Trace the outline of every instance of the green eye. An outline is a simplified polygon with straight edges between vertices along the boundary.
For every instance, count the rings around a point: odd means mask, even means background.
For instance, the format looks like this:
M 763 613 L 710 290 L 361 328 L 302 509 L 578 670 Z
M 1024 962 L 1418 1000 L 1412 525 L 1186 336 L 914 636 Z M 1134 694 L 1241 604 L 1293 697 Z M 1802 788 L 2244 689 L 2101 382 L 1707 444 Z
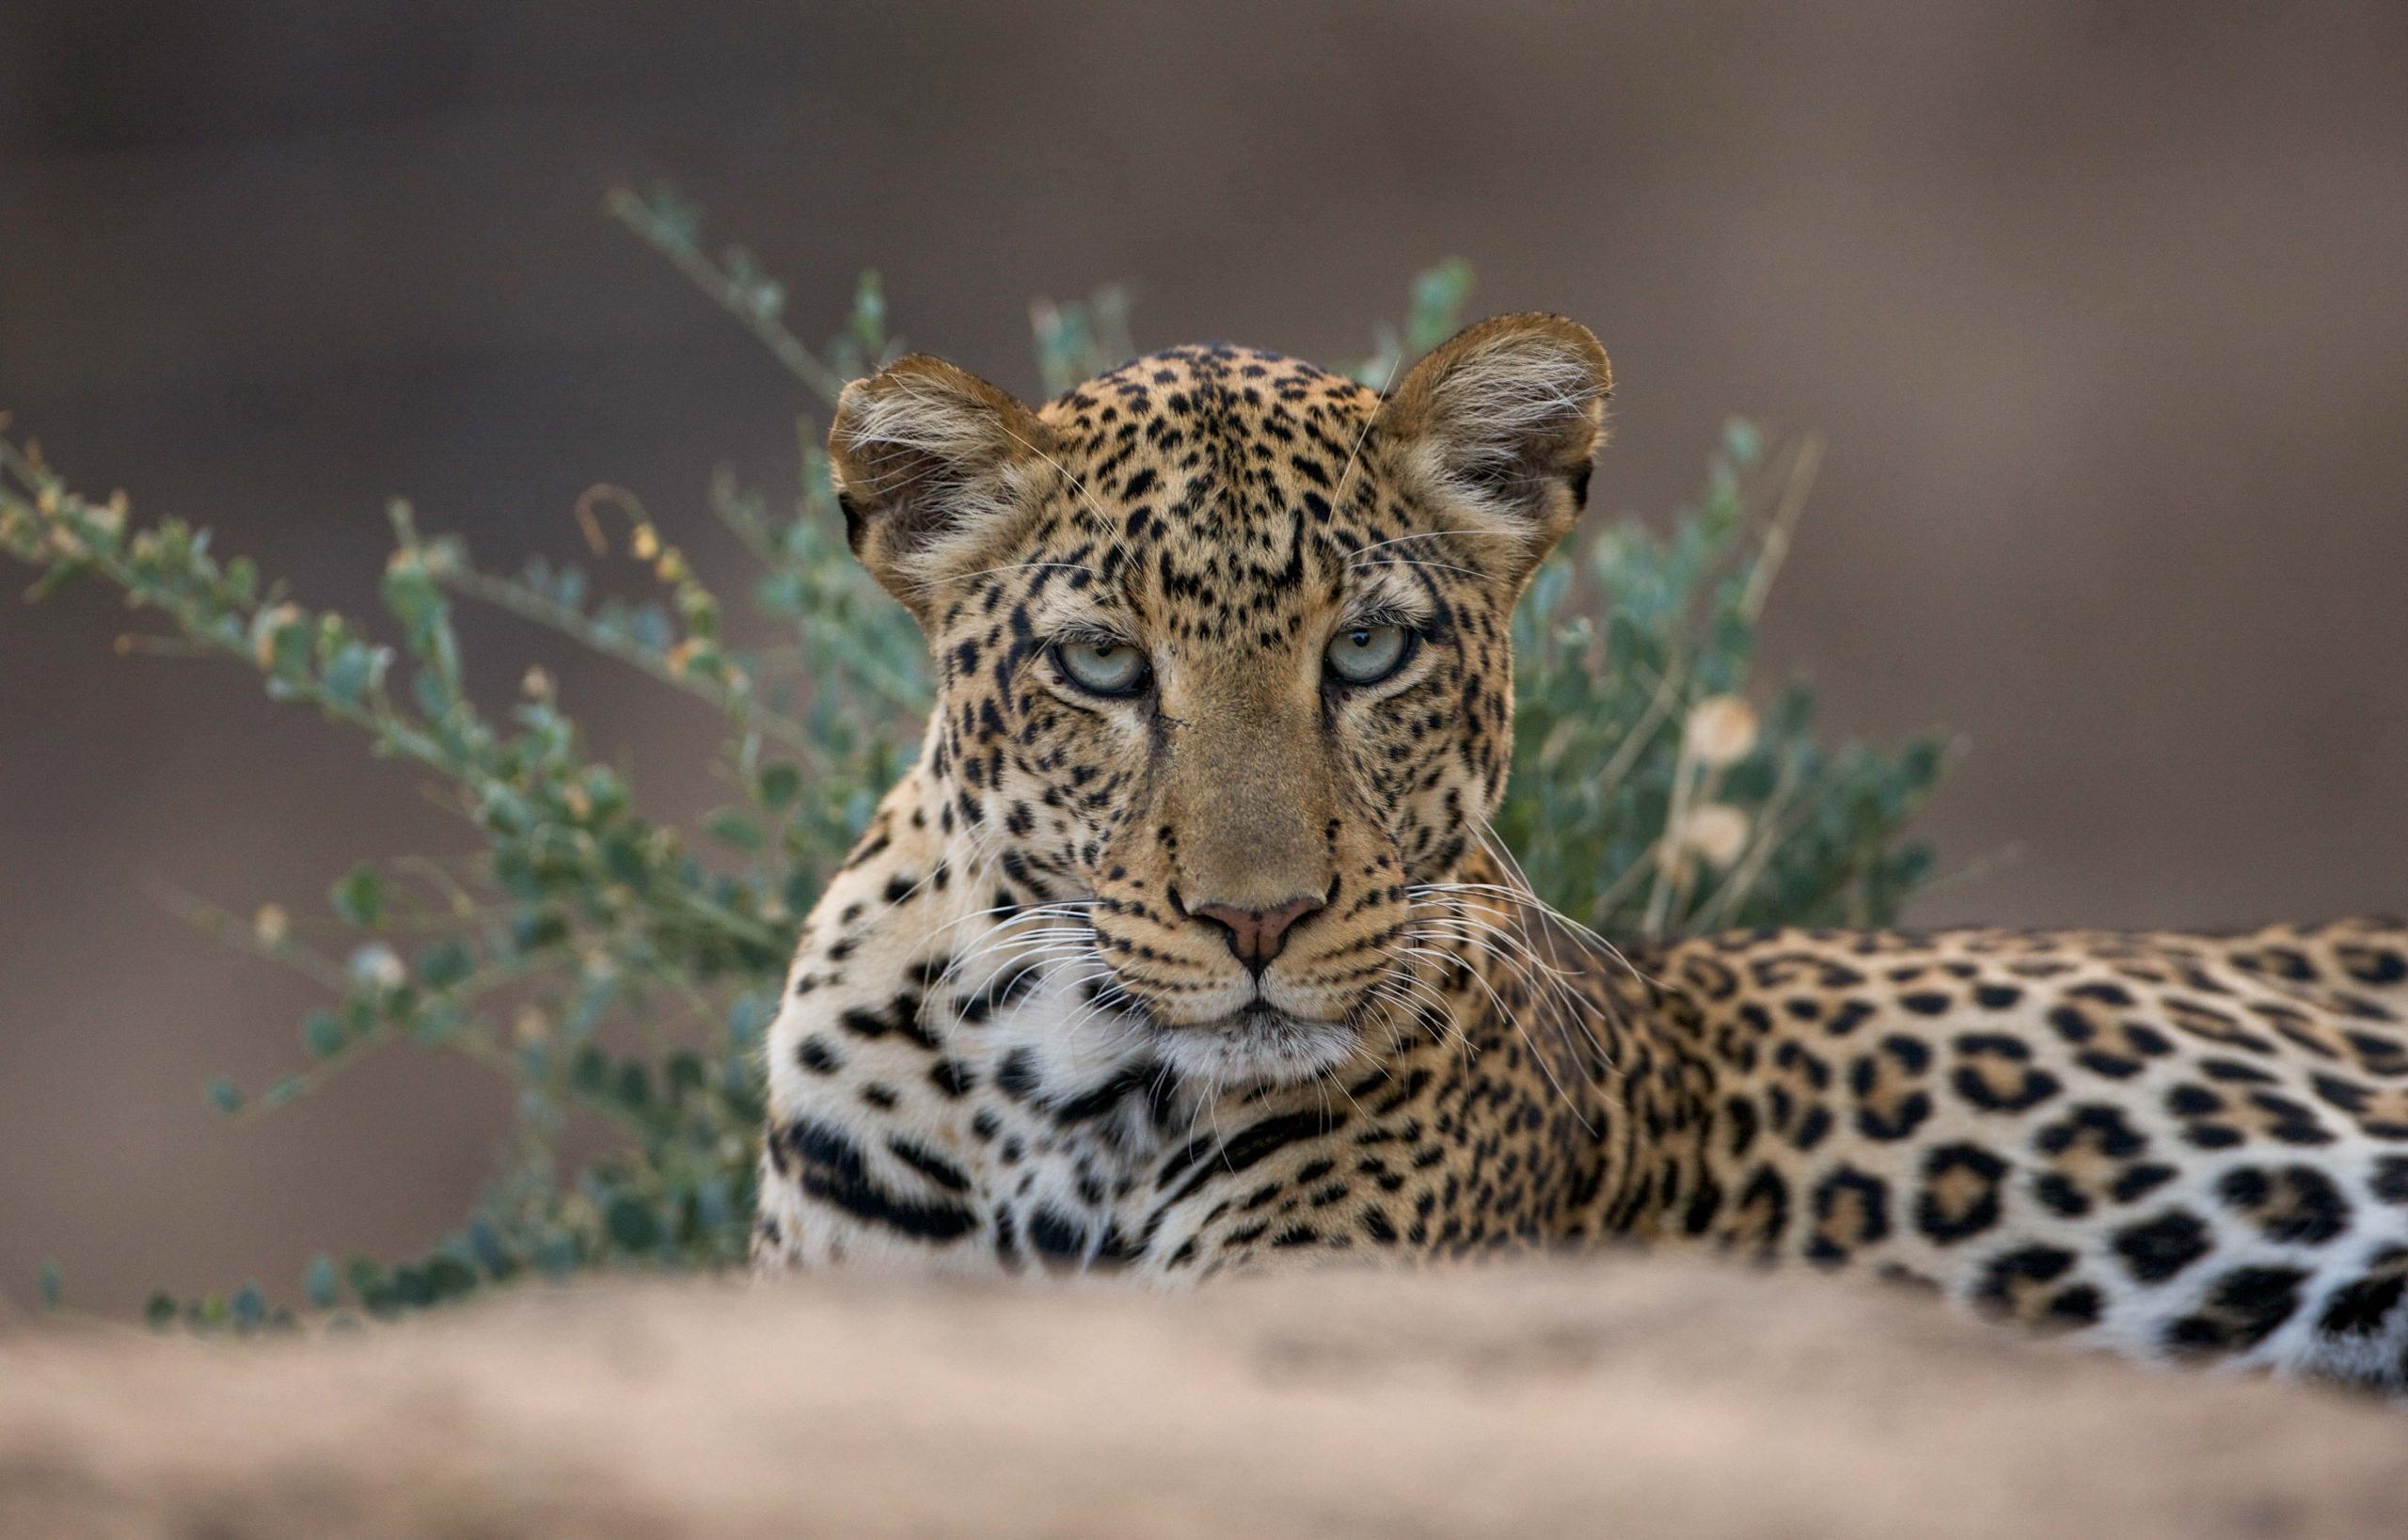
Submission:
M 1370 685 L 1389 676 L 1400 667 L 1410 650 L 1411 635 L 1403 627 L 1393 624 L 1366 624 L 1344 628 L 1334 637 L 1324 652 L 1328 673 L 1348 685 Z
M 1133 695 L 1144 689 L 1151 674 L 1144 655 L 1136 646 L 1124 643 L 1080 640 L 1057 643 L 1053 651 L 1058 667 L 1076 685 L 1094 693 L 1110 696 Z

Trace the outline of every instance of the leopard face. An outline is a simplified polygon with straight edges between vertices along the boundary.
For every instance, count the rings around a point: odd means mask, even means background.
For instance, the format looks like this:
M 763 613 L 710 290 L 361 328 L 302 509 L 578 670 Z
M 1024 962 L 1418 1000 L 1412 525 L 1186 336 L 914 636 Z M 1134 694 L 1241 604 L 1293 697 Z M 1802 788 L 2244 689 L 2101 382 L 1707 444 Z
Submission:
M 1386 397 L 1293 359 L 1220 345 L 1143 357 L 1034 412 L 946 363 L 914 356 L 848 389 L 831 443 L 854 549 L 925 628 L 939 679 L 926 761 L 942 790 L 941 833 L 976 854 L 964 873 L 1013 945 L 1074 976 L 1094 1007 L 1133 1019 L 1172 1071 L 1212 1085 L 1307 1079 L 1337 1066 L 1415 1012 L 1430 893 L 1481 839 L 1512 758 L 1509 617 L 1530 570 L 1578 514 L 1610 384 L 1605 354 L 1586 329 L 1554 317 L 1516 315 L 1476 326 L 1434 354 Z

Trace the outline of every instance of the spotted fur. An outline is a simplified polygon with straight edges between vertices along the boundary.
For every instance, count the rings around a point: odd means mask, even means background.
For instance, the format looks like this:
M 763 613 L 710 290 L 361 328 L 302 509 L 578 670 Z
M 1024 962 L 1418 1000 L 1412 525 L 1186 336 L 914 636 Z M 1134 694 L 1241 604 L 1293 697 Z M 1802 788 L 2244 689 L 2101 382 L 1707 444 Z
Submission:
M 2408 931 L 2376 920 L 2234 935 L 1777 931 L 1696 938 L 1620 953 L 1572 933 L 1527 899 L 1486 828 L 1511 761 L 1510 614 L 1532 566 L 1577 516 L 1610 382 L 1603 350 L 1571 322 L 1520 315 L 1473 327 L 1383 396 L 1296 360 L 1224 346 L 1180 348 L 1129 364 L 1036 411 L 938 360 L 911 357 L 848 389 L 831 440 L 856 550 L 926 628 L 940 687 L 924 748 L 806 925 L 774 1032 L 756 1255 L 764 1269 L 847 1262 L 978 1276 L 1115 1267 L 1164 1283 L 1335 1255 L 1411 1260 L 1517 1252 L 1618 1237 L 1922 1281 L 1980 1310 L 2162 1361 L 2277 1366 L 2402 1389 L 2408 1369 Z M 1399 667 L 1368 685 L 1335 676 L 1325 649 L 1385 626 L 1410 636 Z M 1136 650 L 1144 688 L 1099 695 L 1064 663 L 1063 646 Z

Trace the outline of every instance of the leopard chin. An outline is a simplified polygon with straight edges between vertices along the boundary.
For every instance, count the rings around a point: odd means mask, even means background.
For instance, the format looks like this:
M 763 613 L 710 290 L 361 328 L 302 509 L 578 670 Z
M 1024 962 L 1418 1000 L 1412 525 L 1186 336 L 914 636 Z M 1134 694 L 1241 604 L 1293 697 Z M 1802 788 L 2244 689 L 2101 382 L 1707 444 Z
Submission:
M 1346 1063 L 1362 1047 L 1362 1031 L 1351 1022 L 1304 1019 L 1259 1000 L 1226 1016 L 1203 1024 L 1156 1026 L 1157 1053 L 1177 1076 L 1195 1084 L 1224 1088 L 1247 1084 L 1295 1085 L 1320 1078 Z

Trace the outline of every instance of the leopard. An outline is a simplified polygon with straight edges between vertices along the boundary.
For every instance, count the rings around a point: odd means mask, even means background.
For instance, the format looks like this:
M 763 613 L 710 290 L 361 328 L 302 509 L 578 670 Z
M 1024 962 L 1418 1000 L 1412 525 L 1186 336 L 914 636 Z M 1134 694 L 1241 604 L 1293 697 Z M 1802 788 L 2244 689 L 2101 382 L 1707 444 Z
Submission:
M 2408 927 L 2381 917 L 2232 932 L 1782 929 L 1609 941 L 1546 909 L 1492 828 L 1513 758 L 1514 607 L 1543 559 L 1582 515 L 1613 382 L 1604 347 L 1575 321 L 1530 312 L 1473 325 L 1380 389 L 1291 357 L 1222 343 L 1171 348 L 1117 367 L 1038 408 L 935 357 L 906 356 L 843 391 L 827 451 L 852 551 L 926 633 L 935 696 L 921 746 L 805 920 L 770 1031 L 753 1261 L 762 1275 L 837 1267 L 996 1280 L 1104 1276 L 1159 1288 L 1334 1262 L 1405 1266 L 1603 1248 L 1709 1251 L 1754 1265 L 1856 1273 L 1936 1292 L 1959 1308 L 2142 1360 L 2408 1387 Z

